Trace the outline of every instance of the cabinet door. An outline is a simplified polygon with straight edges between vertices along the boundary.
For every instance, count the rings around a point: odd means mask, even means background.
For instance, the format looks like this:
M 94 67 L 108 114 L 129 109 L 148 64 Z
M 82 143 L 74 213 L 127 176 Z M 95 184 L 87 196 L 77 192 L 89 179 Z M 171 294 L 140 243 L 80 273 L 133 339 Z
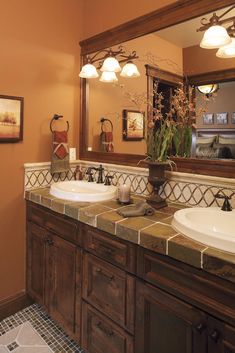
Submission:
M 76 283 L 76 246 L 56 236 L 52 236 L 52 242 L 48 246 L 50 247 L 49 256 L 49 263 L 51 264 L 50 268 L 52 288 L 51 288 L 50 293 L 47 293 L 50 299 L 50 314 L 60 325 L 64 327 L 67 332 L 73 334 L 75 330 L 75 299 L 76 295 L 75 291 Z M 48 286 L 48 291 L 50 287 Z
M 42 305 L 44 304 L 44 286 L 45 264 L 45 230 L 39 226 L 33 223 L 28 222 L 27 227 L 27 243 L 28 247 L 27 252 L 27 290 L 30 296 L 38 303 Z
M 210 317 L 208 321 L 208 353 L 235 353 L 235 328 L 231 327 L 232 326 L 227 325 L 221 321 L 215 319 Z
M 195 309 L 189 305 L 162 291 L 149 285 L 137 281 L 136 304 L 136 328 L 135 353 L 207 353 L 207 346 L 206 317 L 203 313 Z

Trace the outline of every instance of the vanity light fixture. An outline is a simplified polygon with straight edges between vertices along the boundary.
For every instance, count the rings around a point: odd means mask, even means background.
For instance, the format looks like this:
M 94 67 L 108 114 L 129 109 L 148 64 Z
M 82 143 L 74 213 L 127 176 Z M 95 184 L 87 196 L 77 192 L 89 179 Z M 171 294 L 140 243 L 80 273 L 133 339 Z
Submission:
M 136 51 L 133 51 L 129 54 L 126 53 L 123 46 L 119 46 L 117 50 L 110 49 L 106 49 L 99 51 L 92 56 L 87 56 L 86 61 L 87 63 L 83 66 L 79 75 L 80 77 L 89 79 L 92 78 L 97 78 L 99 75 L 97 71 L 98 68 L 102 73 L 100 80 L 102 82 L 114 82 L 118 81 L 116 73 L 121 71 L 121 76 L 126 78 L 139 77 L 140 74 L 136 65 L 131 61 L 138 58 Z M 126 63 L 122 69 L 120 63 Z M 98 63 L 97 68 L 93 63 Z
M 232 42 L 229 44 L 218 49 L 217 53 L 216 51 L 216 56 L 220 58 L 234 58 L 235 56 L 235 38 L 232 38 Z
M 231 10 L 235 9 L 235 5 L 233 5 L 218 17 L 215 12 L 212 16 L 208 21 L 205 17 L 201 19 L 202 26 L 196 31 L 205 31 L 202 41 L 200 43 L 200 47 L 207 49 L 213 49 L 220 48 L 224 46 L 229 45 L 232 41 L 232 39 L 235 35 L 235 28 L 234 26 L 235 16 L 227 18 L 223 17 L 231 11 Z M 231 23 L 233 24 L 226 28 L 225 29 L 224 25 Z
M 203 94 L 204 94 L 208 97 L 213 93 L 217 92 L 219 88 L 219 85 L 217 84 L 209 84 L 205 85 L 197 86 L 198 91 Z

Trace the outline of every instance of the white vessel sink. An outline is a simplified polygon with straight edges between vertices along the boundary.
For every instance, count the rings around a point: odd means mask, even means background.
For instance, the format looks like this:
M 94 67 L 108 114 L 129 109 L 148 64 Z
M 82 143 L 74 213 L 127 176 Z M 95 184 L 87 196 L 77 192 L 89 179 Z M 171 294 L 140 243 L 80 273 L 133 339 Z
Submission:
M 173 218 L 172 225 L 176 230 L 190 238 L 199 242 L 206 245 L 225 251 L 227 251 L 231 253 L 235 253 L 235 209 L 229 212 L 223 211 L 219 208 L 208 207 L 208 208 L 199 208 L 189 208 L 180 210 L 175 213 Z
M 112 185 L 108 186 L 102 184 L 98 184 L 94 182 L 80 181 L 65 181 L 63 182 L 58 182 L 51 185 L 50 190 L 50 194 L 59 198 L 66 200 L 76 201 L 93 202 L 100 201 L 109 200 L 116 197 L 116 187 Z

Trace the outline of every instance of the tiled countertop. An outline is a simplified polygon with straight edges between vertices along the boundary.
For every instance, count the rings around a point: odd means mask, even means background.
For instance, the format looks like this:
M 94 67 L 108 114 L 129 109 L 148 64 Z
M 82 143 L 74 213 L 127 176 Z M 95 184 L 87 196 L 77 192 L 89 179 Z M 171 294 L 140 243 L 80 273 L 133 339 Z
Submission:
M 49 194 L 49 188 L 37 189 L 36 190 L 26 191 L 25 197 L 26 199 L 39 204 L 59 213 L 63 214 L 104 231 L 118 237 L 137 244 L 158 253 L 169 256 L 192 266 L 199 268 L 230 281 L 235 282 L 235 255 L 213 249 L 192 240 L 179 233 L 171 227 L 171 223 L 173 215 L 178 209 L 188 207 L 181 204 L 172 203 L 168 203 L 168 207 L 163 208 L 156 212 L 151 216 L 145 216 L 124 218 L 116 212 L 122 206 L 115 200 L 93 203 L 76 202 L 61 200 Z M 138 196 L 133 196 L 133 203 L 139 202 L 142 198 Z

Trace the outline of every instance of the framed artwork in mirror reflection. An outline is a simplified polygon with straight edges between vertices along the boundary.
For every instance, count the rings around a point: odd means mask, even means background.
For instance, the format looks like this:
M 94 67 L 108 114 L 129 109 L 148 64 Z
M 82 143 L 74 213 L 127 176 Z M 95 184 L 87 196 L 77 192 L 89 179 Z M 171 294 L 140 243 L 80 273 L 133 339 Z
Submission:
M 222 113 L 216 113 L 216 123 L 221 125 L 228 124 L 228 113 L 226 112 Z
M 203 119 L 203 124 L 208 125 L 214 124 L 214 114 L 212 113 L 206 113 L 208 114 L 204 114 Z
M 123 140 L 128 141 L 136 141 L 144 139 L 144 113 L 140 111 L 132 110 L 125 110 L 127 109 L 123 110 L 123 130 L 122 134 L 123 136 Z
M 23 97 L 10 96 L 4 95 L 0 95 L 0 143 L 5 142 L 17 142 L 23 140 L 23 104 L 24 100 Z
M 235 112 L 232 113 L 231 122 L 233 124 L 235 124 Z

